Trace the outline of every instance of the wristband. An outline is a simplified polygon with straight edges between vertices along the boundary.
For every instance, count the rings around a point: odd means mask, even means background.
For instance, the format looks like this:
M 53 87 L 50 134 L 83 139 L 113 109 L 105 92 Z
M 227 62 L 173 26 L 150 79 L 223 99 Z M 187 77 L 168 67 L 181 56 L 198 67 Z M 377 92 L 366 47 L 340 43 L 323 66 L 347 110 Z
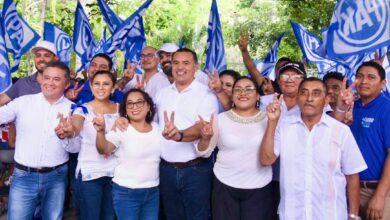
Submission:
M 357 216 L 359 215 L 353 214 L 349 214 L 348 216 L 350 219 L 361 220 L 361 217 Z
M 179 131 L 180 138 L 175 142 L 181 142 L 183 139 L 184 135 L 183 131 Z
M 349 110 L 342 110 L 338 107 L 336 106 L 335 110 L 338 112 L 343 113 L 345 113 Z

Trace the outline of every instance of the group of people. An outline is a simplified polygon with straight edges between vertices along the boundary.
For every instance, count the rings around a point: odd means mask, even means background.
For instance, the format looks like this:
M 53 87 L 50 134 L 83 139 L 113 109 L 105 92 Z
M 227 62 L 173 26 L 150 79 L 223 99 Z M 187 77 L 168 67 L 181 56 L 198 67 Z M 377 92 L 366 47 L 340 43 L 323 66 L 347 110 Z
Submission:
M 250 76 L 243 76 L 232 70 L 210 73 L 200 71 L 196 53 L 188 48 L 179 48 L 176 44 L 166 43 L 158 50 L 149 46 L 142 49 L 141 59 L 142 75 L 137 75 L 134 64 L 128 63 L 120 80 L 112 73 L 113 61 L 105 54 L 96 54 L 91 60 L 86 79 L 81 83 L 58 58 L 53 44 L 45 41 L 38 43 L 33 49 L 36 74 L 20 79 L 7 91 L 0 96 L 0 124 L 14 123 L 16 128 L 15 165 L 9 196 L 8 219 L 32 219 L 38 207 L 42 219 L 62 219 L 68 181 L 71 188 L 79 219 L 166 219 L 170 220 L 197 219 L 233 220 L 240 219 L 390 219 L 390 162 L 387 158 L 390 145 L 390 100 L 381 93 L 386 84 L 384 67 L 374 61 L 364 62 L 357 70 L 354 82 L 348 86 L 342 75 L 336 72 L 329 73 L 322 79 L 307 77 L 304 65 L 286 58 L 280 58 L 275 68 L 276 82 L 262 76 L 248 55 L 248 37 L 242 36 L 238 44 Z

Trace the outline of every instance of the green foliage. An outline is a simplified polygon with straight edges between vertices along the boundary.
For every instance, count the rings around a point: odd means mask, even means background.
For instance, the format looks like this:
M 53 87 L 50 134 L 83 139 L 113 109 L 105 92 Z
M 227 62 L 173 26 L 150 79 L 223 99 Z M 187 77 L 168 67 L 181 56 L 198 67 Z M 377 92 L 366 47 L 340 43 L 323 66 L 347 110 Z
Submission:
M 301 60 L 302 54 L 298 46 L 290 25 L 290 20 L 303 24 L 310 31 L 319 35 L 322 28 L 328 25 L 336 0 L 218 0 L 218 4 L 224 37 L 228 68 L 233 68 L 240 71 L 245 71 L 240 53 L 236 45 L 239 38 L 240 32 L 251 32 L 250 45 L 251 56 L 255 59 L 262 59 L 278 36 L 285 31 L 285 35 L 279 49 L 279 57 L 286 56 L 297 60 Z M 208 21 L 211 4 L 211 0 L 154 0 L 144 15 L 144 24 L 148 44 L 157 48 L 164 42 L 177 42 L 184 41 L 184 45 L 195 50 L 198 54 L 201 62 L 205 62 L 205 57 Z M 47 1 L 45 20 L 55 24 L 71 36 L 73 35 L 74 15 L 77 0 L 13 0 L 18 3 L 17 9 L 35 30 L 42 34 L 42 20 L 43 2 Z M 106 25 L 99 10 L 96 0 L 80 0 L 89 16 L 96 42 L 100 40 L 103 30 Z M 124 20 L 130 16 L 145 0 L 106 0 L 112 9 Z M 18 75 L 23 75 L 32 70 L 32 54 L 27 54 L 22 60 Z M 119 51 L 117 60 L 120 72 L 123 61 L 123 53 Z M 72 68 L 75 64 L 75 55 L 72 54 Z

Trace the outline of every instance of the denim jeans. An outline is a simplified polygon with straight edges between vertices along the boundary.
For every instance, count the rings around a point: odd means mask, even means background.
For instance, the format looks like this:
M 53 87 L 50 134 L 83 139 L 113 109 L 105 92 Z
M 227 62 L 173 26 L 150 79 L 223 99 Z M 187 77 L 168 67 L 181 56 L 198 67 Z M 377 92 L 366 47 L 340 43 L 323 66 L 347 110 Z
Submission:
M 158 220 L 159 202 L 159 191 L 158 187 L 147 188 L 133 189 L 121 186 L 113 182 L 113 200 L 115 212 L 119 220 Z
M 160 163 L 160 188 L 166 216 L 170 220 L 204 220 L 209 219 L 210 215 L 211 186 L 212 184 L 212 169 L 213 163 L 211 159 L 210 160 L 182 169 L 175 168 L 168 164 L 164 163 Z
M 97 179 L 86 181 L 82 181 L 81 173 L 77 178 L 76 183 L 79 190 L 80 204 L 80 220 L 114 220 L 115 216 L 112 199 L 112 192 L 111 177 L 102 177 Z
M 65 194 L 67 183 L 67 178 L 68 166 L 64 165 L 50 172 L 44 173 L 25 171 L 15 168 L 13 173 L 9 196 L 8 211 L 8 219 L 11 220 L 29 220 L 33 219 L 34 213 L 36 208 L 40 203 L 42 220 L 51 220 L 62 219 Z

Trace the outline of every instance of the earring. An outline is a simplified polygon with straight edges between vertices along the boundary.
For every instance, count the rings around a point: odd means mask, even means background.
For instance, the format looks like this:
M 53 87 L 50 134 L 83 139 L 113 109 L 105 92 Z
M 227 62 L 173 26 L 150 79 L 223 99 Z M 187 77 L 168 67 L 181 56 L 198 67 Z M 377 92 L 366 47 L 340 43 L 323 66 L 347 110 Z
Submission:
M 232 108 L 236 108 L 235 107 L 234 101 L 231 106 Z
M 259 108 L 260 106 L 260 101 L 258 99 L 256 102 L 256 108 Z

